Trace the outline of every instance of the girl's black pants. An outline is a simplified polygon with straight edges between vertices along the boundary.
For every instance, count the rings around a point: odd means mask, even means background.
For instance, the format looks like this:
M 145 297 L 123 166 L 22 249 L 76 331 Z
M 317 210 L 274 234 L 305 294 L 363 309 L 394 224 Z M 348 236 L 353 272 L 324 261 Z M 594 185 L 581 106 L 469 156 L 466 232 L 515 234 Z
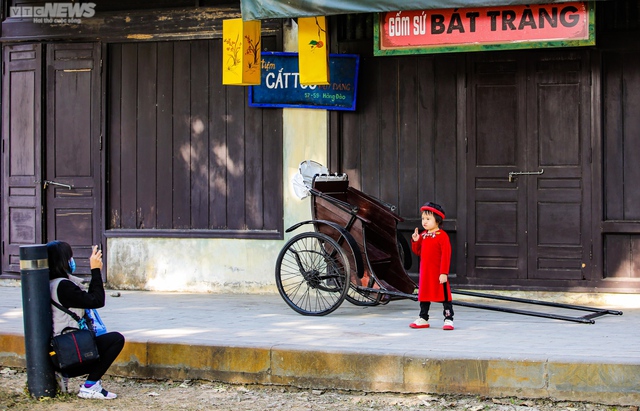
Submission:
M 442 303 L 443 305 L 443 314 L 445 319 L 452 320 L 454 315 L 453 306 L 451 301 L 446 301 Z M 427 321 L 429 320 L 429 311 L 431 302 L 420 302 L 420 317 Z

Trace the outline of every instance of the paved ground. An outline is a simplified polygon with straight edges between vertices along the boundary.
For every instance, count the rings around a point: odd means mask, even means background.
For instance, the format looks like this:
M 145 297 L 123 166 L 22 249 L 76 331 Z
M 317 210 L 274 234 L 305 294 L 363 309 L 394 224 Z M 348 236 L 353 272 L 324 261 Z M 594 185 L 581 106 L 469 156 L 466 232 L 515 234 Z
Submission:
M 285 384 L 307 387 L 415 392 L 447 392 L 596 401 L 613 404 L 640 404 L 640 308 L 607 307 L 624 310 L 622 316 L 609 315 L 596 319 L 595 324 L 584 324 L 456 306 L 455 331 L 442 331 L 439 304 L 432 308 L 432 329 L 412 330 L 407 325 L 417 316 L 418 304 L 404 299 L 376 307 L 357 307 L 346 302 L 333 313 L 323 317 L 304 317 L 292 311 L 278 295 L 235 295 L 166 293 L 131 291 L 107 291 L 107 306 L 99 311 L 108 328 L 122 332 L 128 340 L 125 350 L 112 370 L 116 375 L 175 378 L 188 377 L 238 382 Z M 15 365 L 24 359 L 24 352 L 15 347 L 15 339 L 23 335 L 21 287 L 0 286 L 0 343 L 0 365 Z M 512 303 L 493 301 L 489 304 L 530 309 Z M 556 311 L 566 315 L 583 315 L 575 312 Z

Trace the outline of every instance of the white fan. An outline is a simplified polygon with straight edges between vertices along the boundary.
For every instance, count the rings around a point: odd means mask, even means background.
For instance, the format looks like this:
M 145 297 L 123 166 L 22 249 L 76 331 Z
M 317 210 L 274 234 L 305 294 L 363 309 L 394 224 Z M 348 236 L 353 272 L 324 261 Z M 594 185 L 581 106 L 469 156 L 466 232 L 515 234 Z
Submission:
M 305 160 L 299 164 L 299 172 L 295 174 L 292 180 L 295 195 L 300 199 L 303 199 L 309 196 L 309 192 L 314 176 L 318 175 L 329 174 L 329 170 L 319 163 L 312 160 Z

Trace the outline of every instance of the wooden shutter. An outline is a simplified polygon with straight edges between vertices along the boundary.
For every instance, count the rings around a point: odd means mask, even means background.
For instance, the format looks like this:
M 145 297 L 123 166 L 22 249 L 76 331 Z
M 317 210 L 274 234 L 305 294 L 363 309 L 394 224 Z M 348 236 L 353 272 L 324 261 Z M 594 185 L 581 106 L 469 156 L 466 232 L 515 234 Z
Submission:
M 3 182 L 2 193 L 3 197 L 2 266 L 2 273 L 19 273 L 19 246 L 35 244 L 42 242 L 41 137 L 42 83 L 41 44 L 6 45 L 3 50 L 3 126 L 2 130 L 3 168 Z

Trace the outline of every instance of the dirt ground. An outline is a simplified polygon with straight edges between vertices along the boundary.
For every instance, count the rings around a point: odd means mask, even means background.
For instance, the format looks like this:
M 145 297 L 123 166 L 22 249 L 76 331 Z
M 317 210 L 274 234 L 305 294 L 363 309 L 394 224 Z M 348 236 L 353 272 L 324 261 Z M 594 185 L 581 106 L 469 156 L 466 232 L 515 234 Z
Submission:
M 112 410 L 140 411 L 145 410 L 213 410 L 234 411 L 257 410 L 314 411 L 341 409 L 355 411 L 388 410 L 417 410 L 477 411 L 486 410 L 515 411 L 639 411 L 637 406 L 614 406 L 580 402 L 556 402 L 548 400 L 528 400 L 512 398 L 486 398 L 471 396 L 433 395 L 410 395 L 383 393 L 372 393 L 319 390 L 303 390 L 290 387 L 233 385 L 204 381 L 154 381 L 119 378 L 104 378 L 103 387 L 120 395 L 117 399 L 108 401 L 79 399 L 76 395 L 82 379 L 72 379 L 70 385 L 71 393 L 56 397 L 37 400 L 28 395 L 26 371 L 19 369 L 1 368 L 0 373 L 0 411 L 55 411 Z

